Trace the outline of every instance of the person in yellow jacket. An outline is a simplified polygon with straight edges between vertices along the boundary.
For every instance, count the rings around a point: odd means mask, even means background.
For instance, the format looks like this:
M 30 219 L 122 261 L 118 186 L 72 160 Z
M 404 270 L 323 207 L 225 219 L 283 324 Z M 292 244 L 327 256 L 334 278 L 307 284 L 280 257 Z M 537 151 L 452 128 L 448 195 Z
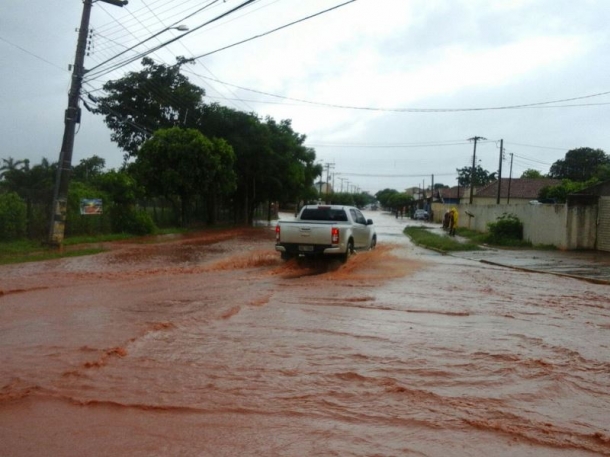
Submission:
M 449 228 L 449 235 L 451 236 L 455 236 L 455 232 L 458 224 L 458 221 L 459 217 L 457 209 L 454 207 L 450 209 Z

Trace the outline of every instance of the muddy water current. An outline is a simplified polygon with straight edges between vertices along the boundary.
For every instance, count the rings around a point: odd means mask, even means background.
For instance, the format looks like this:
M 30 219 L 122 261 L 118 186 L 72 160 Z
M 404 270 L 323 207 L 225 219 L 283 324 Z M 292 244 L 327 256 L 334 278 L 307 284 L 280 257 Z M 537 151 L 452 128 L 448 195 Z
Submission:
M 0 456 L 517 456 L 610 456 L 610 288 L 569 278 L 518 271 L 438 254 L 413 246 L 401 232 L 406 222 L 372 212 L 379 235 L 378 249 L 353 256 L 347 264 L 282 262 L 273 249 L 273 231 L 269 228 L 206 232 L 157 242 L 113 244 L 99 255 L 0 267 Z

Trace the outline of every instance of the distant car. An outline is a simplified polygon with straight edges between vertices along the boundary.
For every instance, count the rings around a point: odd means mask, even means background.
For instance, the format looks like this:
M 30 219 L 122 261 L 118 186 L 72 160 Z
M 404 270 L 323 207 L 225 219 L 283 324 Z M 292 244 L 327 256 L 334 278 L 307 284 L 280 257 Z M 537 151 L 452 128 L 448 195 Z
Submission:
M 427 211 L 422 209 L 418 209 L 414 212 L 413 219 L 416 220 L 426 220 L 426 222 L 429 218 L 429 215 Z

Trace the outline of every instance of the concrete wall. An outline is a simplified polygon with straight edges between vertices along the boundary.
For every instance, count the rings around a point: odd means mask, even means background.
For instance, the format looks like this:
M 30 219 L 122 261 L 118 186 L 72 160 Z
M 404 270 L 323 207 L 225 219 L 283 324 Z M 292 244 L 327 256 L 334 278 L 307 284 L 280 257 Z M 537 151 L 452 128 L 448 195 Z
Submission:
M 557 205 L 543 204 L 532 205 L 521 199 L 517 199 L 508 204 L 503 200 L 498 206 L 495 199 L 476 197 L 476 204 L 470 205 L 466 203 L 455 205 L 436 203 L 432 205 L 434 222 L 441 223 L 444 213 L 454 205 L 459 211 L 459 226 L 466 227 L 479 232 L 488 232 L 487 224 L 494 222 L 504 214 L 513 214 L 523 222 L 524 230 L 524 238 L 534 244 L 553 245 L 561 249 L 589 249 L 610 250 L 610 180 L 590 188 L 585 192 L 570 195 L 566 204 Z M 471 213 L 474 217 L 470 217 L 466 214 Z
M 567 207 L 565 204 L 559 205 L 544 204 L 540 205 L 522 204 L 479 205 L 460 204 L 455 206 L 459 212 L 459 226 L 466 227 L 481 232 L 488 232 L 487 224 L 494 222 L 504 214 L 513 214 L 523 222 L 524 228 L 524 239 L 539 245 L 553 245 L 561 249 L 594 249 L 596 236 L 597 205 Z M 452 206 L 435 203 L 433 207 L 433 213 L 434 221 L 441 223 L 444 212 Z M 467 212 L 471 213 L 475 217 L 468 217 Z
M 566 226 L 566 239 L 567 249 L 596 249 L 597 226 L 598 212 L 598 204 L 594 205 L 574 205 L 568 207 L 568 216 Z

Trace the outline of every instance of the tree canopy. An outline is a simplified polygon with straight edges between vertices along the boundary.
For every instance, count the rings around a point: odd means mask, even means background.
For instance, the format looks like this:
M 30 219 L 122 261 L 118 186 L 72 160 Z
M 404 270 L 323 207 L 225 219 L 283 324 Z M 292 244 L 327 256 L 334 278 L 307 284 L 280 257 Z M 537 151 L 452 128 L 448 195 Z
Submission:
M 585 147 L 570 150 L 566 153 L 565 158 L 557 161 L 551 166 L 549 173 L 549 178 L 562 179 L 567 179 L 578 182 L 588 181 L 592 178 L 597 178 L 601 180 L 610 179 L 610 156 L 600 149 L 595 149 Z
M 225 140 L 205 137 L 197 129 L 183 129 L 175 127 L 169 129 L 159 129 L 153 137 L 145 142 L 138 151 L 135 163 L 131 166 L 131 170 L 137 178 L 145 187 L 149 194 L 163 196 L 171 200 L 179 196 L 181 208 L 182 224 L 189 221 L 189 205 L 196 196 L 226 194 L 234 191 L 236 178 L 232 167 L 235 157 L 232 148 Z
M 123 78 L 107 83 L 104 87 L 108 95 L 99 99 L 97 112 L 102 113 L 108 126 L 113 132 L 111 138 L 127 152 L 126 157 L 139 157 L 139 150 L 147 139 L 160 129 L 179 127 L 196 130 L 209 139 L 222 138 L 231 146 L 234 154 L 234 161 L 229 165 L 237 179 L 232 195 L 227 200 L 231 200 L 236 221 L 251 222 L 256 207 L 264 201 L 296 202 L 309 196 L 313 182 L 322 172 L 322 166 L 315 164 L 315 150 L 304 146 L 305 136 L 294 131 L 290 120 L 276 121 L 269 117 L 263 120 L 254 114 L 243 112 L 216 104 L 203 104 L 204 91 L 191 83 L 179 72 L 183 61 L 172 67 L 153 63 L 150 59 L 143 59 L 143 70 L 130 73 Z M 164 179 L 176 179 L 166 173 Z
M 544 177 L 540 171 L 533 169 L 527 169 L 522 173 L 521 178 L 526 179 L 524 178 L 533 179 L 539 179 L 544 178 Z
M 479 165 L 476 165 L 474 172 L 474 179 L 471 179 L 472 167 L 467 166 L 456 170 L 458 174 L 458 183 L 460 186 L 467 187 L 472 185 L 475 187 L 479 187 L 484 186 L 495 180 L 496 180 L 496 172 L 491 173 L 483 168 Z
M 107 82 L 103 87 L 108 95 L 98 98 L 96 112 L 104 116 L 105 122 L 112 132 L 111 139 L 119 145 L 129 156 L 133 156 L 141 145 L 157 130 L 176 126 L 193 127 L 196 123 L 203 103 L 204 89 L 193 84 L 179 71 L 185 61 L 179 57 L 177 65 L 169 66 L 155 63 L 151 58 L 144 58 L 142 62 L 143 70 L 136 72 L 131 72 L 122 78 Z

